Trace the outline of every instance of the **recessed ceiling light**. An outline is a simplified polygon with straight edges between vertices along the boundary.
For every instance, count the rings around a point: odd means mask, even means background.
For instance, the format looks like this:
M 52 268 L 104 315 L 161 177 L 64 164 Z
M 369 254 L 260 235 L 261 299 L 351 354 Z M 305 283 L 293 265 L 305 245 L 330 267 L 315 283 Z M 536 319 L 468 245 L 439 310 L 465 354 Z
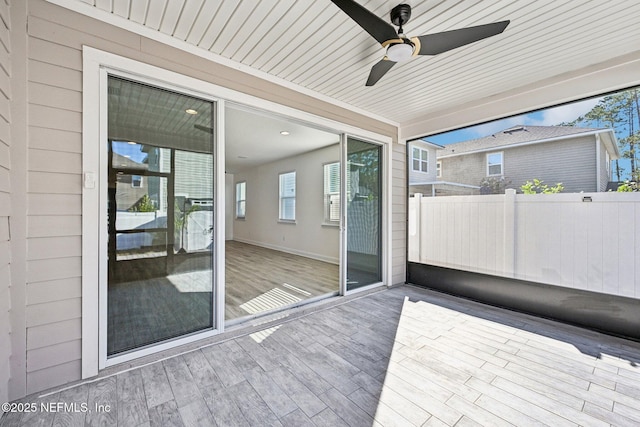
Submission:
M 286 131 L 281 131 L 280 134 L 284 136 L 286 136 L 290 134 L 290 132 Z
M 189 108 L 191 109 L 186 109 L 185 111 L 187 114 L 194 115 L 198 114 L 197 110 L 193 109 Z

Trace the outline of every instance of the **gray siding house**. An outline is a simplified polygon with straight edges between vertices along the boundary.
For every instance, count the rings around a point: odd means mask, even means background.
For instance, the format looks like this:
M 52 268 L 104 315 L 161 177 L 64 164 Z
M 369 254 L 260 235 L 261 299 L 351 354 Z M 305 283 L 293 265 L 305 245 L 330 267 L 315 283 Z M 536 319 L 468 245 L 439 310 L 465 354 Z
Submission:
M 431 191 L 431 188 L 438 178 L 439 173 L 437 163 L 437 151 L 445 147 L 422 140 L 416 140 L 408 143 L 409 164 L 408 169 L 410 188 L 410 193 L 420 192 L 425 193 Z
M 539 179 L 550 185 L 562 182 L 565 192 L 591 192 L 606 191 L 607 185 L 612 178 L 611 161 L 620 157 L 614 132 L 610 129 L 580 128 L 565 126 L 524 126 L 520 125 L 509 128 L 486 137 L 448 145 L 438 152 L 437 159 L 440 164 L 441 175 L 438 180 L 477 186 L 484 180 L 504 180 L 506 188 L 514 188 L 519 190 L 521 185 L 534 179 Z
M 438 152 L 446 147 L 422 140 L 416 140 L 408 142 L 408 157 L 409 195 L 412 196 L 418 192 L 426 196 L 447 195 L 463 195 L 478 194 L 480 187 L 477 185 L 472 185 L 464 183 L 447 181 L 442 179 L 441 174 L 441 167 L 442 163 L 438 159 Z

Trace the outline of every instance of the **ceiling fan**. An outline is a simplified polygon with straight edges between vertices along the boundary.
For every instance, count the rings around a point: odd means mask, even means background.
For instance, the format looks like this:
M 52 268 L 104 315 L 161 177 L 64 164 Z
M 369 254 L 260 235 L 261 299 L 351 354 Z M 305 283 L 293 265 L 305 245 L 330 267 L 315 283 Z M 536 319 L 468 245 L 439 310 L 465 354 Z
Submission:
M 372 86 L 390 70 L 396 63 L 405 61 L 415 56 L 422 55 L 436 55 L 476 41 L 502 33 L 511 21 L 508 20 L 499 22 L 409 38 L 404 35 L 403 26 L 409 21 L 411 14 L 411 6 L 407 4 L 400 4 L 392 9 L 390 15 L 392 23 L 398 27 L 397 32 L 394 27 L 353 0 L 330 0 L 380 43 L 383 47 L 387 49 L 385 57 L 373 66 L 365 86 Z

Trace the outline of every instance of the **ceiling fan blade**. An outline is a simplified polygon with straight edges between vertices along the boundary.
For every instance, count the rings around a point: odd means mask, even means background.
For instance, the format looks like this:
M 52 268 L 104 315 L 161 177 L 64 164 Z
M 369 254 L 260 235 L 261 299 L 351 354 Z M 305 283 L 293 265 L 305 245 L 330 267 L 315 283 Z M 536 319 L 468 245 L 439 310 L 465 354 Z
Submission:
M 478 41 L 482 39 L 502 33 L 509 24 L 510 20 L 500 22 L 465 28 L 443 32 L 415 37 L 419 40 L 420 50 L 416 53 L 419 55 L 434 55 L 451 50 L 458 47 Z
M 397 32 L 394 27 L 353 0 L 330 0 L 350 17 L 381 44 L 385 41 L 398 38 Z
M 390 70 L 396 63 L 385 58 L 380 61 L 373 66 L 371 70 L 368 78 L 365 86 L 372 86 Z

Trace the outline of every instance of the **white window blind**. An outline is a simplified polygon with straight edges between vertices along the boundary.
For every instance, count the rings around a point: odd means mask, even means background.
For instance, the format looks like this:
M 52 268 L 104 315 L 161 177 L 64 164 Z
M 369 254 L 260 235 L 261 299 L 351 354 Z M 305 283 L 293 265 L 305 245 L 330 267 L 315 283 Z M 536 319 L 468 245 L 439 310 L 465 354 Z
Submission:
M 292 172 L 279 174 L 279 219 L 286 221 L 295 221 L 296 189 L 296 171 Z
M 246 182 L 237 182 L 236 185 L 236 218 L 245 218 L 246 214 Z
M 335 163 L 324 164 L 324 223 L 339 223 L 340 219 L 340 164 L 336 161 Z

